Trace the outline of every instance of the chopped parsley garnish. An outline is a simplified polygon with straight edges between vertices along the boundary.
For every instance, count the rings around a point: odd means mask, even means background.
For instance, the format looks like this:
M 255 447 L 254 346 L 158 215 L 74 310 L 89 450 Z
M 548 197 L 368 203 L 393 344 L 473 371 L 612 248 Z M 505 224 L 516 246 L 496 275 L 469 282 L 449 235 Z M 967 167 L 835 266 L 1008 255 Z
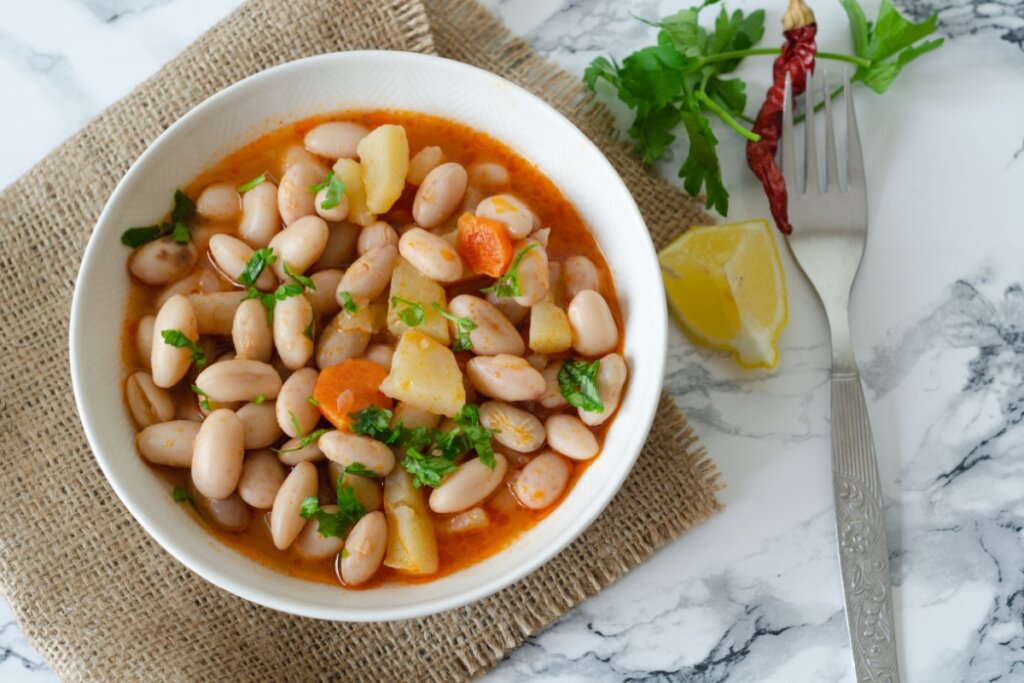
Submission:
M 452 346 L 452 351 L 462 351 L 471 350 L 473 347 L 470 335 L 471 331 L 478 327 L 471 319 L 454 315 L 449 312 L 436 302 L 432 302 L 432 306 L 436 310 L 444 317 L 453 323 L 455 327 L 455 339 Z
M 291 271 L 286 261 L 283 265 L 283 270 L 286 276 L 290 278 L 308 290 L 315 291 L 316 287 L 315 284 L 311 278 L 301 274 L 297 274 Z
M 423 323 L 425 318 L 424 310 L 421 304 L 400 297 L 394 296 L 391 299 L 391 306 L 395 309 L 399 319 L 409 327 L 415 327 Z M 402 304 L 405 308 L 399 309 Z
M 238 187 L 236 192 L 242 194 L 256 187 L 266 181 L 266 174 L 263 173 L 258 176 Z
M 600 366 L 600 361 L 595 361 L 591 363 L 571 359 L 567 359 L 563 364 L 558 373 L 558 383 L 560 392 L 569 404 L 587 411 L 596 412 L 603 412 L 604 406 L 600 397 L 596 381 L 597 373 Z
M 327 192 L 325 198 L 320 204 L 321 209 L 328 210 L 337 207 L 340 203 L 345 191 L 345 184 L 335 175 L 333 171 L 329 171 L 323 182 L 309 187 L 309 192 L 315 194 L 326 188 Z
M 286 449 L 279 449 L 273 448 L 272 450 L 277 453 L 287 453 L 297 451 L 303 449 L 329 431 L 325 428 L 316 429 L 308 434 L 303 435 L 296 416 L 289 411 L 290 418 L 296 434 L 296 438 L 298 438 L 298 443 L 295 447 Z
M 345 473 L 351 474 L 368 478 L 378 478 L 378 475 L 374 471 L 367 469 L 361 462 L 355 462 L 345 467 Z
M 306 397 L 306 399 L 309 404 L 315 407 L 319 407 L 321 405 L 319 401 L 311 395 Z
M 184 502 L 191 500 L 191 496 L 185 488 L 179 486 L 175 486 L 172 491 L 172 499 L 177 503 Z
M 359 311 L 359 306 L 347 291 L 342 291 L 338 293 L 338 295 L 342 303 L 342 308 L 349 313 L 355 313 Z
M 368 436 L 389 445 L 393 445 L 404 451 L 405 455 L 400 465 L 413 476 L 413 486 L 438 486 L 442 478 L 456 469 L 455 461 L 469 451 L 475 451 L 485 466 L 494 468 L 495 462 L 492 440 L 493 432 L 479 425 L 479 407 L 474 404 L 465 404 L 454 418 L 456 426 L 451 432 L 424 427 L 406 428 L 399 422 L 391 428 L 392 411 L 374 406 L 349 415 L 354 419 L 349 426 L 350 431 Z
M 265 268 L 276 262 L 278 258 L 270 247 L 260 249 L 255 250 L 248 260 L 243 271 L 238 277 L 238 281 L 247 287 L 246 299 L 255 299 L 261 302 L 268 311 L 268 318 L 271 316 L 277 302 L 303 293 L 304 289 L 315 289 L 315 285 L 311 278 L 292 272 L 285 262 L 282 267 L 287 277 L 294 281 L 279 285 L 273 293 L 266 293 L 259 290 L 255 284 Z M 313 333 L 310 328 L 308 337 Z
M 254 405 L 259 405 L 263 404 L 266 400 L 266 399 L 265 395 L 259 393 L 253 401 Z
M 255 284 L 265 268 L 276 262 L 277 258 L 273 253 L 273 249 L 269 247 L 265 247 L 254 251 L 247 261 L 242 273 L 238 276 L 238 281 L 242 284 L 250 288 L 255 287 Z
M 169 236 L 174 242 L 182 244 L 187 243 L 191 237 L 188 223 L 195 216 L 195 204 L 187 195 L 180 190 L 175 190 L 174 203 L 171 214 L 171 220 L 154 225 L 129 228 L 122 233 L 121 242 L 127 246 L 135 248 L 164 237 Z
M 480 290 L 485 293 L 493 292 L 499 297 L 516 297 L 522 295 L 522 291 L 519 281 L 517 269 L 525 255 L 530 251 L 538 246 L 538 242 L 532 242 L 518 251 L 505 274 L 498 279 L 492 286 Z
M 190 361 L 195 363 L 196 367 L 201 369 L 206 365 L 207 361 L 205 353 L 201 347 L 179 330 L 173 329 L 161 330 L 161 335 L 165 343 L 176 348 L 184 348 L 189 350 L 190 354 Z
M 303 519 L 316 518 L 319 536 L 344 538 L 355 524 L 366 514 L 366 508 L 356 499 L 354 489 L 350 486 L 342 487 L 340 477 L 337 487 L 337 499 L 338 511 L 332 513 L 324 511 L 320 506 L 317 497 L 311 495 L 303 499 L 300 514 Z
M 204 411 L 212 411 L 213 409 L 208 394 L 196 385 L 192 383 L 191 388 L 193 393 L 200 397 L 198 404 Z
M 315 317 L 310 319 L 310 321 L 307 326 L 303 330 L 303 335 L 312 341 L 314 340 L 315 324 Z

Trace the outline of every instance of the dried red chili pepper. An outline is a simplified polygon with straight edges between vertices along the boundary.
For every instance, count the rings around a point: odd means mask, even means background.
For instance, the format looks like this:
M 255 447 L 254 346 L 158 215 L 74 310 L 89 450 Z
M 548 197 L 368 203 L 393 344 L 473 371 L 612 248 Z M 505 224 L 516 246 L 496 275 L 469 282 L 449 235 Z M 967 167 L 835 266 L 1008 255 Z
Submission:
M 790 76 L 793 97 L 805 91 L 808 75 L 814 72 L 816 47 L 816 26 L 814 14 L 802 0 L 791 0 L 783 19 L 785 43 L 773 66 L 773 85 L 767 90 L 766 98 L 757 116 L 753 130 L 761 136 L 761 141 L 747 143 L 746 154 L 749 167 L 762 183 L 777 227 L 783 234 L 790 234 L 792 229 L 788 220 L 787 195 L 784 179 L 775 159 L 782 126 L 782 115 L 786 75 Z

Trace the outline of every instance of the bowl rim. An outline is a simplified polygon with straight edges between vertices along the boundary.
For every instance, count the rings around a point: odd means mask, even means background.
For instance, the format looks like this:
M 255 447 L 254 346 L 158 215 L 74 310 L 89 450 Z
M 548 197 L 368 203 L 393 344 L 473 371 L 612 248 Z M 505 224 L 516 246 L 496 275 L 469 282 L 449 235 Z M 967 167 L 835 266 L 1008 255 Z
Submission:
M 496 74 L 462 62 L 427 54 L 387 50 L 355 50 L 320 54 L 280 64 L 251 75 L 211 95 L 177 119 L 149 144 L 118 182 L 95 223 L 78 270 L 71 305 L 68 343 L 72 386 L 79 417 L 92 453 L 111 487 L 132 516 L 164 551 L 208 582 L 242 599 L 293 615 L 333 621 L 374 622 L 422 617 L 465 606 L 498 592 L 538 569 L 580 537 L 607 507 L 631 473 L 655 418 L 663 384 L 667 348 L 667 311 L 663 296 L 653 318 L 645 321 L 645 333 L 653 336 L 661 352 L 643 360 L 656 379 L 649 396 L 636 396 L 643 419 L 635 423 L 627 436 L 629 461 L 615 485 L 606 489 L 607 495 L 596 497 L 559 537 L 517 565 L 455 596 L 432 598 L 413 604 L 354 610 L 336 606 L 295 605 L 287 596 L 250 584 L 205 562 L 202 548 L 184 547 L 161 533 L 156 524 L 136 503 L 127 485 L 118 475 L 115 459 L 100 452 L 98 430 L 102 427 L 90 420 L 82 358 L 77 347 L 89 324 L 84 313 L 82 281 L 89 281 L 89 266 L 100 247 L 98 235 L 127 190 L 128 180 L 141 173 L 149 158 L 160 153 L 160 148 L 188 120 L 217 107 L 222 100 L 268 76 L 307 68 L 312 64 L 350 58 L 364 58 L 431 63 L 435 67 L 496 79 L 545 113 L 552 122 L 576 133 L 623 190 L 627 205 L 623 207 L 644 230 L 642 251 L 647 261 L 634 267 L 659 272 L 656 252 L 640 210 L 624 181 L 602 152 L 576 125 L 540 97 Z

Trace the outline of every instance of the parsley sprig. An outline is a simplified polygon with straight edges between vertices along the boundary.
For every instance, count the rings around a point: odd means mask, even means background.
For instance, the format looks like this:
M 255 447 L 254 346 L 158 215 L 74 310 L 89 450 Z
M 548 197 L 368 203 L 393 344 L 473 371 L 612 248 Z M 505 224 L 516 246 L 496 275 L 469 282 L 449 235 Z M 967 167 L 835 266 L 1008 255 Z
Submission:
M 258 176 L 238 187 L 237 190 L 238 194 L 242 194 L 258 186 L 266 181 L 266 173 L 263 173 Z
M 470 451 L 475 451 L 484 465 L 493 469 L 496 465 L 492 440 L 493 432 L 479 424 L 479 407 L 474 404 L 465 404 L 454 418 L 456 426 L 451 432 L 423 427 L 406 428 L 399 422 L 391 428 L 393 413 L 389 410 L 373 406 L 350 415 L 354 419 L 349 428 L 352 432 L 365 435 L 403 450 L 405 454 L 400 465 L 413 476 L 413 486 L 438 486 L 444 476 L 456 470 L 455 460 Z
M 350 486 L 342 486 L 340 476 L 336 488 L 338 511 L 332 513 L 324 510 L 320 507 L 317 497 L 311 496 L 304 498 L 301 507 L 300 514 L 303 519 L 316 518 L 319 536 L 345 538 L 351 529 L 366 513 L 365 507 L 356 499 L 354 488 Z
M 172 209 L 170 220 L 149 226 L 133 227 L 125 230 L 121 237 L 121 242 L 127 246 L 135 248 L 169 235 L 173 241 L 183 244 L 188 242 L 192 236 L 188 225 L 195 215 L 195 204 L 182 190 L 176 190 L 174 196 L 174 205 Z
M 273 451 L 279 454 L 287 453 L 297 451 L 303 449 L 329 431 L 327 428 L 321 428 L 315 429 L 308 434 L 303 435 L 297 417 L 291 412 L 289 412 L 291 422 L 293 426 L 299 443 L 294 447 L 285 449 L 272 448 Z
M 591 363 L 573 359 L 566 359 L 560 368 L 557 378 L 560 392 L 569 404 L 587 411 L 596 412 L 603 412 L 604 406 L 599 394 L 596 379 L 600 365 L 600 361 L 595 361 Z
M 416 327 L 422 324 L 426 318 L 422 304 L 396 296 L 392 296 L 390 300 L 392 306 L 400 320 L 409 327 Z M 400 310 L 399 306 L 404 306 Z
M 315 284 L 312 279 L 306 276 L 292 272 L 286 262 L 282 265 L 285 274 L 292 282 L 281 283 L 274 292 L 263 292 L 256 287 L 256 283 L 265 268 L 276 262 L 278 258 L 273 252 L 273 248 L 265 247 L 254 251 L 247 261 L 242 273 L 238 276 L 238 281 L 248 289 L 245 299 L 255 299 L 261 302 L 271 316 L 277 302 L 303 293 L 304 289 L 315 290 Z M 312 335 L 311 328 L 308 337 Z
M 342 304 L 342 308 L 349 313 L 357 313 L 359 309 L 359 305 L 357 303 L 347 291 L 340 291 L 338 294 Z
M 326 188 L 327 190 L 326 196 L 320 205 L 321 209 L 328 210 L 337 207 L 340 203 L 346 188 L 344 183 L 337 177 L 333 171 L 329 171 L 324 181 L 318 184 L 310 186 L 308 189 L 310 193 L 315 194 Z
M 477 328 L 477 324 L 467 317 L 460 317 L 450 313 L 446 310 L 438 302 L 432 302 L 432 307 L 448 320 L 452 322 L 455 328 L 455 339 L 452 346 L 452 351 L 462 351 L 471 350 L 473 347 L 470 332 Z
M 518 273 L 518 267 L 527 253 L 538 246 L 538 242 L 532 242 L 519 250 L 514 257 L 506 273 L 502 276 L 491 286 L 482 289 L 481 292 L 488 293 L 493 292 L 499 297 L 514 297 L 522 295 L 522 290 L 519 282 Z
M 198 403 L 200 408 L 208 412 L 213 410 L 212 404 L 207 393 L 193 383 L 191 387 L 192 392 L 196 394 L 200 399 Z
M 704 189 L 707 206 L 726 216 L 730 195 L 724 185 L 717 148 L 719 141 L 712 129 L 711 114 L 721 120 L 727 127 L 748 140 L 759 141 L 761 137 L 743 124 L 755 122 L 744 113 L 747 103 L 746 84 L 741 78 L 728 78 L 746 56 L 779 55 L 779 48 L 754 48 L 764 35 L 765 11 L 720 10 L 711 29 L 700 25 L 698 17 L 702 10 L 720 0 L 705 0 L 701 5 L 680 11 L 657 22 L 644 21 L 659 29 L 655 45 L 642 48 L 623 59 L 622 63 L 601 56 L 593 60 L 584 72 L 584 82 L 594 92 L 602 79 L 611 85 L 619 100 L 633 111 L 633 122 L 628 130 L 644 163 L 651 163 L 664 157 L 680 125 L 689 140 L 688 154 L 679 171 L 686 192 L 695 197 Z M 880 94 L 886 91 L 905 65 L 918 57 L 941 46 L 943 39 L 918 42 L 935 30 L 937 18 L 935 14 L 917 25 L 901 17 L 889 0 L 883 0 L 876 21 L 868 22 L 858 0 L 840 0 L 848 16 L 855 49 L 855 56 L 818 51 L 816 58 L 838 60 L 857 66 L 853 81 L 861 81 Z
M 185 335 L 182 331 L 175 329 L 166 329 L 161 331 L 161 336 L 164 342 L 173 347 L 189 349 L 190 355 L 190 361 L 194 363 L 197 368 L 201 369 L 207 364 L 207 359 L 204 351 L 197 343 Z

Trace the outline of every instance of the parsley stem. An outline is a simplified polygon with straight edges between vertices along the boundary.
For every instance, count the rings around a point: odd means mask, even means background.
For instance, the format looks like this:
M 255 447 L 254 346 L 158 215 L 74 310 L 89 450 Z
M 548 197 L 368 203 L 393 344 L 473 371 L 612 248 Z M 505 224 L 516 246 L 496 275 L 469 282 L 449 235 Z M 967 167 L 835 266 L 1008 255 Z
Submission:
M 697 90 L 695 93 L 696 98 L 706 107 L 715 113 L 731 128 L 740 135 L 750 141 L 757 142 L 761 140 L 761 136 L 743 126 L 729 113 L 717 103 L 713 100 L 702 90 Z
M 777 48 L 757 48 L 753 49 L 725 52 L 702 58 L 687 70 L 693 72 L 699 70 L 708 64 L 745 58 L 749 56 L 772 56 L 780 54 L 781 50 Z M 867 68 L 873 65 L 871 61 L 860 57 L 838 53 L 828 52 L 816 52 L 816 58 L 845 62 L 861 67 Z

